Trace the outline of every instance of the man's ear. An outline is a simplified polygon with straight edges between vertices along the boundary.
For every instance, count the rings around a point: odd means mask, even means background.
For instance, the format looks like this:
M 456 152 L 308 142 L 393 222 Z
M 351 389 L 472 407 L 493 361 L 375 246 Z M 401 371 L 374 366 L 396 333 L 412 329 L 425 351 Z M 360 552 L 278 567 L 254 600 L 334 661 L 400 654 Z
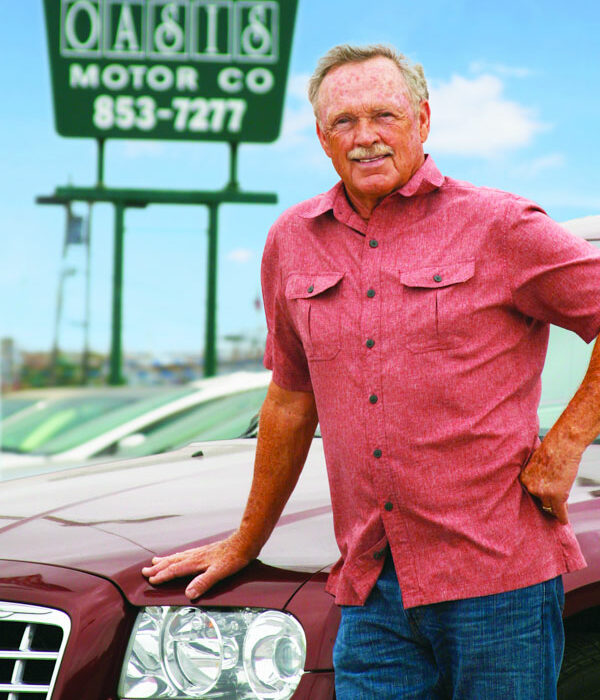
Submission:
M 423 101 L 420 106 L 419 117 L 419 128 L 421 143 L 424 143 L 427 139 L 429 134 L 430 128 L 430 107 L 428 101 Z
M 331 150 L 329 146 L 329 142 L 327 136 L 323 132 L 317 119 L 316 126 L 316 131 L 321 145 L 327 156 L 331 158 Z

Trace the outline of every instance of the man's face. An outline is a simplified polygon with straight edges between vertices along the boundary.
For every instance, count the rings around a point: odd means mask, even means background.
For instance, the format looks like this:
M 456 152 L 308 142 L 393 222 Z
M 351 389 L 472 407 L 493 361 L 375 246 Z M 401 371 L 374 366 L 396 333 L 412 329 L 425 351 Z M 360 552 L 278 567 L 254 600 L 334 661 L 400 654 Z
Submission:
M 425 101 L 416 115 L 403 78 L 397 66 L 389 58 L 377 57 L 363 62 L 346 64 L 334 69 L 327 74 L 319 89 L 317 131 L 321 144 L 344 183 L 347 193 L 359 214 L 367 218 L 375 207 L 386 195 L 405 184 L 424 161 L 423 144 L 429 134 L 429 106 Z

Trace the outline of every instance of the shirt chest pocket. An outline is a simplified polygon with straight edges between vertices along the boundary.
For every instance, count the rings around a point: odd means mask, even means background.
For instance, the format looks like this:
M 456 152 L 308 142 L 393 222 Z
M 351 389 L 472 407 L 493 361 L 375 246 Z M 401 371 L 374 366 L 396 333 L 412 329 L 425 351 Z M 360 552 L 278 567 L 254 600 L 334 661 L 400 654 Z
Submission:
M 303 344 L 306 355 L 309 360 L 331 360 L 338 354 L 340 349 L 340 306 L 341 282 L 344 276 L 344 272 L 327 272 L 325 273 L 292 273 L 287 280 L 285 294 L 290 313 Z
M 471 260 L 462 262 L 422 268 L 414 270 L 401 271 L 400 276 L 402 287 L 402 316 L 407 346 L 412 352 L 419 353 L 458 347 L 466 339 L 465 330 L 469 325 L 469 317 L 473 310 L 472 297 L 474 292 L 468 282 L 474 276 L 475 262 Z

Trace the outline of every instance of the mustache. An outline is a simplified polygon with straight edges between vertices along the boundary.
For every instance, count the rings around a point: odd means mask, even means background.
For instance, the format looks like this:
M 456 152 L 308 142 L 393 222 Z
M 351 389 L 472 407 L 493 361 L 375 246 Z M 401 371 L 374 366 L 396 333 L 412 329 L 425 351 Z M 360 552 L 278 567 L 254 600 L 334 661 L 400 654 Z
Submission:
M 389 155 L 394 155 L 394 151 L 391 147 L 383 144 L 375 144 L 370 147 L 356 147 L 350 151 L 348 153 L 347 157 L 352 160 L 357 160 L 374 158 Z

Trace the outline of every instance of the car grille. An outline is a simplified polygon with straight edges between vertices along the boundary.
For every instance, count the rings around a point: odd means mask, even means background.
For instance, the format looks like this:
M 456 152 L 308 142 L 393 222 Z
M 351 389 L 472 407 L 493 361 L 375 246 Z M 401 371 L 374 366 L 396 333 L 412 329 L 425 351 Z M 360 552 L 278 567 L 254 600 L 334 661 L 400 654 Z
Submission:
M 50 700 L 71 626 L 70 619 L 66 613 L 54 609 L 37 606 L 4 602 L 0 601 L 0 700 Z

